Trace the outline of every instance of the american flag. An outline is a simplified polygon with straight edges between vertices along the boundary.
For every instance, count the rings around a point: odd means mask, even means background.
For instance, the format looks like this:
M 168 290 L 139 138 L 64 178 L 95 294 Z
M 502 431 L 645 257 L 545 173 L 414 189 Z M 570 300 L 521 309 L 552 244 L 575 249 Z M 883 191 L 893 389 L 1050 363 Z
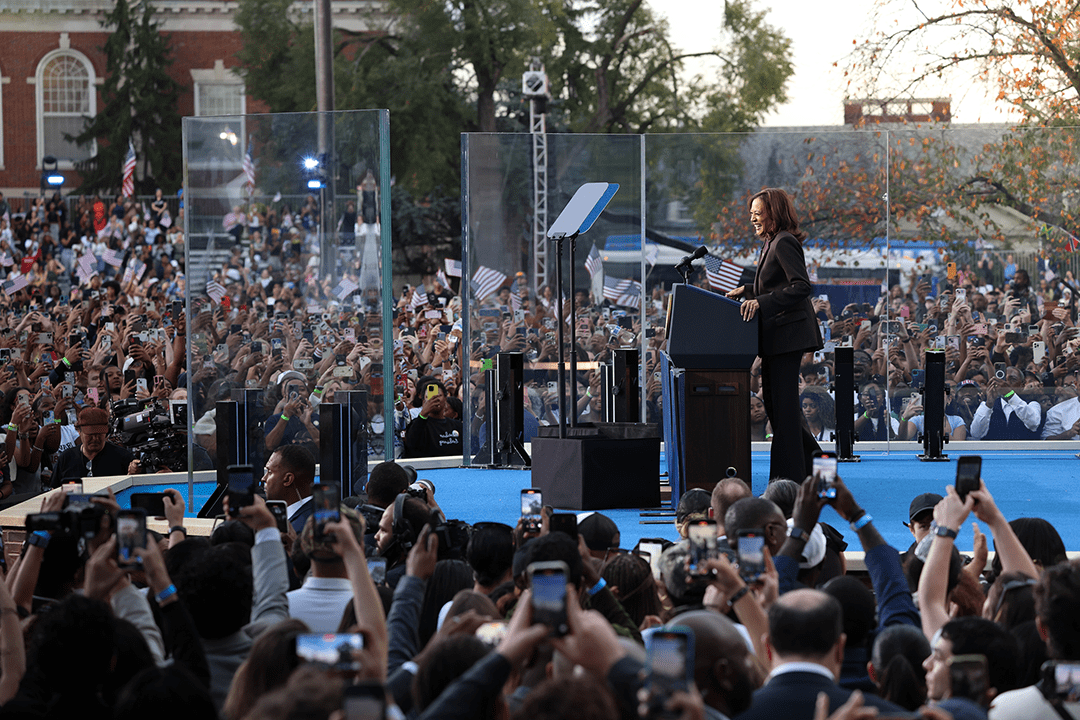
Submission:
M 604 276 L 604 298 L 621 306 L 638 307 L 640 303 L 641 284 L 636 281 L 625 279 L 621 280 L 610 276 Z
M 81 283 L 89 282 L 91 278 L 96 272 L 97 258 L 91 253 L 86 253 L 79 257 L 77 270 L 76 271 Z
M 136 167 L 136 155 L 132 140 L 129 137 L 129 148 L 123 164 L 122 177 L 122 196 L 131 198 L 134 194 L 134 175 Z
M 462 268 L 461 261 L 449 258 L 445 258 L 446 275 L 454 277 L 462 278 Z
M 414 291 L 412 298 L 409 305 L 409 310 L 415 312 L 417 309 L 429 303 L 428 295 L 422 286 L 418 286 Z
M 585 262 L 585 266 L 591 278 L 595 276 L 598 272 L 602 272 L 603 268 L 603 264 L 601 256 L 594 242 Z
M 507 277 L 504 273 L 498 271 L 481 265 L 476 271 L 472 278 L 472 287 L 477 300 L 482 301 L 489 296 L 498 290 L 501 285 L 506 281 Z
M 449 288 L 450 286 L 449 280 L 445 272 L 441 269 L 439 269 L 436 274 L 436 278 L 439 282 L 444 288 Z
M 5 253 L 0 254 L 0 266 L 9 267 L 14 266 L 14 261 L 13 257 L 9 254 L 5 252 Z
M 659 249 L 657 243 L 646 243 L 645 250 L 645 258 L 647 263 L 651 266 L 655 266 L 658 260 L 659 254 Z
M 344 301 L 346 297 L 354 292 L 359 288 L 359 284 L 347 277 L 344 276 L 332 292 L 340 301 Z
M 515 314 L 520 312 L 522 308 L 520 293 L 520 278 L 515 277 L 510 289 L 510 296 L 511 306 Z
M 221 300 L 226 294 L 226 288 L 214 280 L 209 280 L 206 285 L 206 291 L 208 296 L 216 303 L 220 304 Z
M 734 289 L 739 283 L 743 271 L 742 267 L 727 259 L 721 260 L 711 255 L 705 255 L 704 259 L 707 278 L 711 287 L 718 292 L 725 293 Z
M 255 187 L 255 171 L 252 156 L 252 147 L 253 143 L 249 140 L 247 151 L 243 158 L 242 167 L 246 179 L 245 186 L 248 196 L 252 195 Z
M 3 283 L 3 289 L 6 294 L 10 296 L 24 288 L 28 285 L 28 280 L 26 276 L 22 275 L 18 275 L 8 280 Z
M 106 248 L 103 254 L 103 260 L 109 265 L 113 267 L 121 267 L 123 263 L 124 255 L 122 251 L 115 250 L 111 248 Z

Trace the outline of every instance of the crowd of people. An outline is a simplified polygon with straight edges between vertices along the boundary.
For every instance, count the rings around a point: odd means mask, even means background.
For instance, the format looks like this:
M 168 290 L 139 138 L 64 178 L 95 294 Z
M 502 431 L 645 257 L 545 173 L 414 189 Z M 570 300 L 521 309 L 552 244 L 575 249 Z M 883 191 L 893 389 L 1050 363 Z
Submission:
M 288 207 L 237 207 L 228 219 L 230 257 L 187 293 L 182 214 L 163 201 L 41 199 L 18 213 L 0 196 L 0 417 L 4 434 L 0 496 L 7 505 L 88 477 L 187 469 L 189 437 L 196 470 L 216 463 L 216 402 L 255 390 L 256 430 L 269 456 L 259 493 L 206 538 L 186 536 L 184 499 L 173 490 L 162 500 L 170 531 L 144 543 L 116 537 L 118 507 L 111 495 L 85 499 L 61 488 L 46 494 L 0 590 L 0 713 L 9 716 L 296 718 L 623 718 L 847 718 L 878 717 L 1080 717 L 1080 565 L 1068 564 L 1062 539 L 1045 520 L 1006 521 L 985 484 L 961 497 L 952 488 L 911 502 L 912 548 L 890 548 L 840 479 L 824 499 L 815 481 L 775 480 L 760 498 L 734 477 L 682 497 L 676 519 L 683 541 L 620 549 L 618 526 L 598 512 L 576 520 L 574 533 L 547 508 L 539 525 L 458 524 L 443 517 L 430 489 L 395 462 L 378 463 L 331 520 L 314 504 L 320 406 L 356 389 L 367 392 L 366 442 L 376 456 L 388 421 L 400 458 L 462 454 L 466 421 L 475 451 L 487 436 L 482 359 L 520 350 L 526 364 L 526 439 L 539 425 L 557 423 L 557 303 L 576 303 L 579 322 L 568 330 L 582 364 L 574 413 L 582 421 L 601 420 L 600 363 L 644 340 L 646 420 L 658 421 L 666 293 L 656 284 L 643 308 L 577 292 L 565 301 L 514 277 L 465 305 L 444 273 L 395 295 L 390 348 L 384 348 L 379 288 L 365 287 L 361 255 L 350 255 L 338 282 L 320 276 L 314 197 L 295 215 Z M 921 431 L 925 350 L 943 350 L 949 391 L 945 424 L 952 439 L 1076 439 L 1080 430 L 1073 278 L 1043 276 L 1036 288 L 1025 270 L 1006 266 L 1001 286 L 986 265 L 906 277 L 875 305 L 832 306 L 827 289 L 813 303 L 829 345 L 801 366 L 803 411 L 812 432 L 825 441 L 835 425 L 834 345 L 854 346 L 859 439 L 912 439 Z M 996 559 L 987 564 L 988 539 L 979 534 L 969 562 L 953 542 L 971 513 L 991 530 Z M 762 571 L 749 574 L 737 540 L 748 533 L 764 538 Z M 859 539 L 871 587 L 846 573 L 843 550 Z M 304 655 L 308 635 L 343 634 L 329 650 Z M 692 638 L 675 673 L 665 634 Z M 768 440 L 771 430 L 759 402 L 751 411 L 755 439 Z M 688 538 L 704 522 L 711 539 L 703 556 Z M 842 533 L 820 517 L 826 504 L 851 529 Z M 532 581 L 546 571 L 564 583 L 558 592 Z M 140 563 L 120 565 L 119 540 Z M 384 383 L 393 383 L 393 409 L 383 407 Z M 371 232 L 357 217 L 356 238 Z

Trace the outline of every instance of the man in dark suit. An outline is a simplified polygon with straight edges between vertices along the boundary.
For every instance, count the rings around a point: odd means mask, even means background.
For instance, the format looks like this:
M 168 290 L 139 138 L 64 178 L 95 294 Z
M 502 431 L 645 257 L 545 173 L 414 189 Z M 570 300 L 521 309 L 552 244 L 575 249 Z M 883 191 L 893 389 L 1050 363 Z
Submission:
M 311 496 L 315 475 L 315 460 L 309 451 L 301 445 L 283 445 L 274 451 L 266 463 L 263 481 L 268 500 L 279 500 L 287 502 L 287 518 L 297 534 L 301 533 L 306 522 L 313 512 Z
M 802 242 L 808 235 L 800 229 L 793 202 L 784 190 L 766 187 L 751 199 L 750 219 L 756 235 L 763 241 L 753 285 L 739 286 L 726 295 L 732 298 L 745 297 L 741 310 L 745 322 L 757 318 L 759 323 L 759 355 L 762 361 L 762 397 L 773 431 L 769 479 L 784 477 L 801 483 L 811 472 L 811 455 L 821 450 L 809 430 L 801 411 L 798 386 L 800 365 L 803 353 L 821 350 L 823 342 L 810 298 L 813 289 L 806 268 Z
M 772 670 L 765 684 L 754 693 L 750 709 L 737 716 L 736 720 L 813 720 L 818 693 L 828 696 L 830 713 L 847 701 L 851 692 L 840 687 L 837 683 L 843 661 L 846 638 L 842 631 L 842 608 L 836 599 L 817 590 L 801 589 L 782 594 L 768 612 L 768 634 L 766 641 L 772 664 Z M 865 705 L 875 707 L 883 714 L 904 712 L 903 708 L 868 694 L 864 699 Z

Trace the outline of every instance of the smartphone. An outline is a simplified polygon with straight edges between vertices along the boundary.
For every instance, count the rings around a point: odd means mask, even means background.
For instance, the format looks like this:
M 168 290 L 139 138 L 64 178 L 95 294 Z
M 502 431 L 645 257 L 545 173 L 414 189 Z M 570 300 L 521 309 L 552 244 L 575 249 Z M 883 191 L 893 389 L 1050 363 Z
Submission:
M 313 486 L 312 496 L 314 525 L 314 536 L 317 540 L 326 539 L 333 535 L 325 531 L 326 523 L 340 521 L 340 489 L 336 483 L 320 483 Z
M 551 634 L 555 636 L 564 636 L 569 632 L 566 607 L 567 599 L 567 584 L 568 566 L 561 561 L 531 563 L 527 569 L 532 591 L 531 604 L 533 612 L 533 624 L 543 624 L 551 627 Z
M 508 634 L 508 622 L 489 622 L 478 627 L 474 634 L 479 639 L 491 648 L 497 647 Z
M 275 518 L 279 532 L 288 533 L 288 518 L 287 503 L 282 500 L 267 500 L 266 504 L 271 513 Z
M 695 667 L 694 634 L 688 627 L 675 625 L 669 628 L 661 628 L 652 632 L 645 642 L 647 651 L 645 685 L 648 691 L 648 699 L 649 711 L 645 717 L 665 717 L 665 707 L 673 693 L 687 690 L 693 680 Z
M 1041 686 L 1044 697 L 1051 701 L 1060 700 L 1064 702 L 1077 702 L 1080 698 L 1080 663 L 1071 663 L 1051 660 L 1043 664 L 1042 669 L 1043 680 Z
M 764 529 L 743 529 L 738 532 L 736 548 L 740 575 L 747 583 L 758 579 L 765 571 L 764 551 L 765 543 Z
M 386 713 L 386 688 L 380 683 L 359 683 L 361 684 L 346 685 L 343 698 L 343 706 L 344 720 L 384 720 Z
M 1045 348 L 1046 350 L 1045 342 L 1041 341 L 1036 341 L 1032 343 L 1033 361 L 1035 364 L 1039 364 L 1043 362 L 1045 358 Z
M 302 370 L 309 370 L 314 368 L 314 361 L 310 358 L 298 358 L 293 361 L 293 369 Z
M 165 517 L 164 493 L 135 493 L 131 495 L 130 503 L 133 509 L 142 509 L 147 517 Z
M 638 545 L 638 549 L 649 554 L 649 560 L 653 575 L 656 580 L 661 580 L 659 560 L 662 554 L 664 545 L 657 539 L 642 539 Z
M 925 379 L 925 372 L 922 368 L 911 370 L 912 380 L 912 388 L 920 388 L 924 385 Z
M 430 383 L 432 384 L 427 385 L 425 392 L 425 400 L 430 399 L 436 396 L 440 393 L 440 389 L 438 385 L 434 383 Z
M 522 489 L 520 493 L 521 514 L 523 529 L 527 532 L 538 532 L 541 528 L 543 502 L 541 490 L 534 488 Z
M 837 476 L 837 457 L 835 452 L 822 452 L 813 457 L 812 473 L 819 498 L 836 499 L 835 481 Z
M 577 542 L 578 537 L 577 522 L 577 516 L 573 513 L 553 513 L 549 520 L 549 528 L 551 532 L 559 531 L 568 535 Z
M 717 529 L 715 521 L 709 520 L 703 520 L 691 523 L 688 527 L 689 555 L 689 563 L 688 572 L 692 575 L 707 575 L 707 570 L 702 566 L 704 562 L 717 557 Z
M 343 634 L 327 633 L 325 634 L 300 634 L 296 636 L 295 647 L 297 657 L 308 662 L 316 663 L 334 670 L 354 672 L 362 669 L 356 652 L 363 649 L 363 636 L 358 633 Z
M 229 512 L 230 517 L 238 517 L 242 508 L 254 503 L 255 483 L 252 464 L 232 465 L 227 467 L 228 480 Z
M 968 699 L 980 705 L 984 705 L 987 700 L 987 693 L 989 686 L 987 656 L 979 654 L 954 655 L 947 662 L 951 684 L 950 697 L 960 697 Z
M 958 458 L 955 486 L 956 491 L 961 501 L 966 500 L 967 495 L 970 491 L 979 489 L 981 473 L 981 456 L 962 456 Z
M 135 550 L 146 548 L 146 512 L 140 509 L 131 509 L 129 510 L 120 510 L 117 515 L 116 526 L 118 565 L 123 566 L 130 566 L 142 564 L 140 558 L 135 554 Z
M 140 377 L 136 379 L 136 390 L 148 391 L 148 385 L 147 381 L 144 377 Z
M 374 583 L 379 584 L 384 583 L 386 578 L 386 569 L 387 563 L 385 557 L 369 557 L 367 561 L 368 570 Z

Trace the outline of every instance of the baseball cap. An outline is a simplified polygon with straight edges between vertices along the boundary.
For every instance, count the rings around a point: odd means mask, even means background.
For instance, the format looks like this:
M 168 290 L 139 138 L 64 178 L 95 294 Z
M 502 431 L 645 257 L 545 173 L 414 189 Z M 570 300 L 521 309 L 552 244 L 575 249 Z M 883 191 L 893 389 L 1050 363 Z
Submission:
M 78 429 L 90 432 L 107 432 L 108 428 L 109 415 L 107 411 L 103 409 L 95 407 L 90 407 L 82 409 L 78 415 Z
M 619 529 L 613 520 L 599 513 L 593 512 L 584 517 L 578 515 L 578 533 L 585 541 L 589 549 L 595 551 L 604 551 L 616 546 L 615 536 L 619 534 Z
M 943 499 L 941 495 L 934 493 L 924 493 L 915 497 L 911 502 L 909 508 L 909 523 L 914 521 L 916 517 L 927 510 L 931 510 Z
M 677 522 L 681 522 L 688 518 L 688 516 L 696 514 L 701 515 L 707 518 L 708 510 L 711 505 L 711 493 L 701 488 L 692 488 L 683 494 L 680 498 L 675 513 Z

